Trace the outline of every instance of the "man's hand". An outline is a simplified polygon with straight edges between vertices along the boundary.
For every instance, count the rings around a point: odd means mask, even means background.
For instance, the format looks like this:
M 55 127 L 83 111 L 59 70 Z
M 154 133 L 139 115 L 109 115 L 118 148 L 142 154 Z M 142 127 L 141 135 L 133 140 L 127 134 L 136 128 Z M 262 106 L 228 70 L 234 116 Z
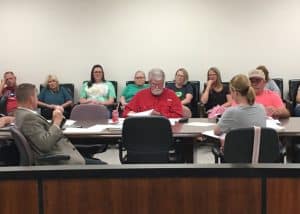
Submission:
M 61 108 L 55 108 L 52 114 L 52 118 L 53 124 L 57 125 L 59 127 L 63 119 L 63 115 L 61 110 L 59 109 Z

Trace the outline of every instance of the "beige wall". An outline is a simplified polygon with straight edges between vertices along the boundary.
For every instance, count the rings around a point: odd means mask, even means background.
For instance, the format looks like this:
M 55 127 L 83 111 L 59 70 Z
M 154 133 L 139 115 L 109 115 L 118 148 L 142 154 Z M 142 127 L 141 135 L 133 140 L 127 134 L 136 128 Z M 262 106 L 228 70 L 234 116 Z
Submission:
M 138 69 L 147 71 L 153 67 L 160 67 L 164 69 L 168 80 L 172 80 L 175 70 L 179 67 L 186 67 L 190 74 L 190 79 L 204 81 L 207 69 L 211 66 L 216 66 L 220 68 L 224 80 L 228 81 L 235 73 L 245 73 L 259 64 L 265 64 L 270 69 L 272 77 L 282 77 L 286 80 L 294 78 L 300 78 L 300 10 L 300 2 L 296 0 L 255 0 L 249 1 L 237 0 L 136 0 L 0 0 L 0 74 L 9 69 L 15 71 L 18 76 L 18 82 L 31 82 L 37 84 L 42 83 L 49 72 L 57 75 L 61 82 L 74 82 L 78 91 L 82 81 L 89 78 L 91 65 L 98 63 L 104 66 L 106 78 L 119 81 L 119 91 L 123 88 L 125 81 L 131 79 L 134 72 Z M 285 91 L 288 83 L 285 82 Z

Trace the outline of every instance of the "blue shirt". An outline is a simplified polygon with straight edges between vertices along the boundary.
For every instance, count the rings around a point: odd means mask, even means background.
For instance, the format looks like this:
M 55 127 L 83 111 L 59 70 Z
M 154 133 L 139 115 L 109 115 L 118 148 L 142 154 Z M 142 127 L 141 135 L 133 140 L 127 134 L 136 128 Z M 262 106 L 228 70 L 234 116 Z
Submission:
M 70 100 L 72 100 L 72 98 L 68 91 L 64 88 L 65 87 L 60 86 L 58 91 L 56 92 L 53 91 L 47 88 L 44 88 L 40 93 L 38 96 L 39 101 L 49 104 L 61 105 Z

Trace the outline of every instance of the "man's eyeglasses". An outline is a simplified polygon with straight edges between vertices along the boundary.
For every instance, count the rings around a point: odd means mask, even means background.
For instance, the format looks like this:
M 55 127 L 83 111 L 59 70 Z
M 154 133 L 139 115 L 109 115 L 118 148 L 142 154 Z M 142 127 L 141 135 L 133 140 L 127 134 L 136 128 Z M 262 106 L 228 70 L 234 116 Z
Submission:
M 135 77 L 135 79 L 144 79 L 146 78 L 142 76 L 139 76 Z

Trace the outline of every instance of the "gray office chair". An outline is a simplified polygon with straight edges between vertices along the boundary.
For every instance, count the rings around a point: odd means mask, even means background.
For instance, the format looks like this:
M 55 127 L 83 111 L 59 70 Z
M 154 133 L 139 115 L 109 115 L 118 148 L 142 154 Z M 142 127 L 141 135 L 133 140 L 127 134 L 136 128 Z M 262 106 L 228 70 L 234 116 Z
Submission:
M 36 164 L 34 160 L 34 158 L 32 150 L 29 144 L 23 134 L 15 127 L 11 127 L 10 130 L 11 134 L 19 152 L 19 159 L 20 163 L 18 163 L 22 166 L 27 166 L 34 165 Z M 37 157 L 37 161 L 43 165 L 43 161 L 45 164 L 54 163 L 52 164 L 57 164 L 60 162 L 58 161 L 69 160 L 71 156 L 64 154 L 52 154 L 50 155 L 41 155 Z
M 97 124 L 104 124 L 108 123 L 109 113 L 108 109 L 103 105 L 87 104 L 78 104 L 80 105 L 75 105 L 72 110 L 70 115 L 70 119 L 76 121 L 76 125 L 78 125 L 82 127 L 88 127 Z M 108 146 L 109 145 L 102 140 L 100 144 L 99 142 L 100 140 L 96 138 L 91 138 L 93 139 L 73 139 L 71 140 L 74 145 L 84 157 L 91 157 L 96 153 L 105 152 Z

